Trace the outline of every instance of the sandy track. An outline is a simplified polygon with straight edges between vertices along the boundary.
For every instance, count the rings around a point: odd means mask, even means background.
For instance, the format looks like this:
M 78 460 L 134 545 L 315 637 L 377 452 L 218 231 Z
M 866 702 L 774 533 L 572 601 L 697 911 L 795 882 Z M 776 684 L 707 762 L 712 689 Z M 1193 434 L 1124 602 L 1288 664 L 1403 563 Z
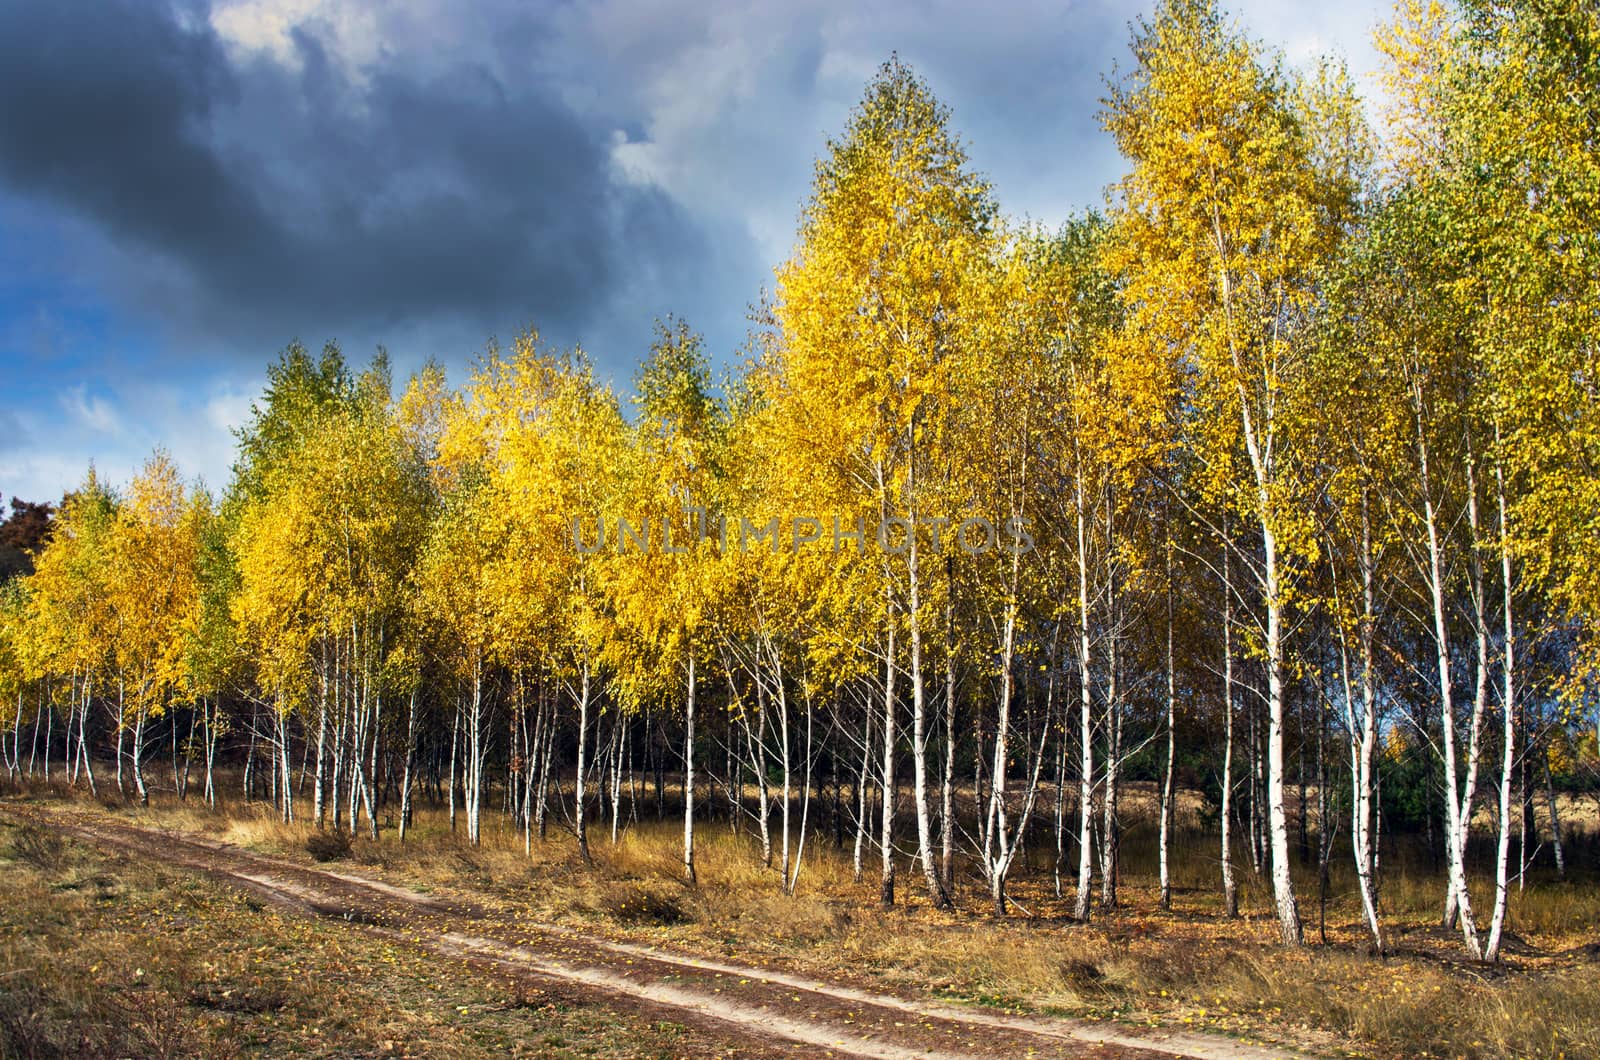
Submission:
M 881 1058 L 1004 1056 L 1098 1057 L 1119 1060 L 1176 1057 L 1258 1060 L 1289 1055 L 1213 1036 L 1153 1031 L 1140 1033 L 1113 1025 L 1053 1018 L 1012 1016 L 977 1008 L 881 993 L 775 970 L 604 939 L 566 928 L 515 921 L 348 872 L 301 865 L 204 838 L 57 813 L 33 813 L 6 806 L 5 813 L 144 860 L 209 875 L 297 914 L 343 920 L 351 927 L 450 957 L 579 993 L 613 1006 L 689 1023 L 747 1054 L 778 1055 L 795 1051 Z

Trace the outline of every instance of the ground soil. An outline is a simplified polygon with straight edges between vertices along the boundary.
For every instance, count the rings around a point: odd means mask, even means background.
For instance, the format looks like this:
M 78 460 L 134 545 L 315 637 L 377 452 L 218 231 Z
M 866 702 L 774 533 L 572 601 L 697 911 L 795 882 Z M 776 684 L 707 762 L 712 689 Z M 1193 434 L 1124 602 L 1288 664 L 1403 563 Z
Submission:
M 760 966 L 608 939 L 569 928 L 525 922 L 465 901 L 443 900 L 348 871 L 301 865 L 198 836 L 110 822 L 66 809 L 46 811 L 6 805 L 0 813 L 139 860 L 204 875 L 250 893 L 291 913 L 334 921 L 454 961 L 495 971 L 584 1001 L 685 1024 L 696 1039 L 745 1056 L 832 1055 L 893 1058 L 930 1057 L 1088 1057 L 1124 1060 L 1182 1057 L 1251 1059 L 1291 1055 L 1216 1036 L 1129 1028 L 1109 1023 L 1018 1015 L 890 993 L 851 981 L 847 973 L 825 980 Z

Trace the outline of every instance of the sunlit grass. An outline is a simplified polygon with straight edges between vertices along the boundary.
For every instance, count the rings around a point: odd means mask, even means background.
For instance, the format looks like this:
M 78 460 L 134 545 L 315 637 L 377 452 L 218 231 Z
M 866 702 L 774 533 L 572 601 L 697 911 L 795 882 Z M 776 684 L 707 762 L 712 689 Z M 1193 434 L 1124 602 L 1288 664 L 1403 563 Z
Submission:
M 849 833 L 841 849 L 821 830 L 808 840 L 797 894 L 783 896 L 778 869 L 765 867 L 753 828 L 707 817 L 696 827 L 696 887 L 683 878 L 681 821 L 656 821 L 641 801 L 642 821 L 629 822 L 614 845 L 604 823 L 591 832 L 591 862 L 585 863 L 556 812 L 546 841 L 535 838 L 525 854 L 523 831 L 498 814 L 485 813 L 480 844 L 466 842 L 464 822 L 452 833 L 444 810 L 419 806 L 404 846 L 391 828 L 375 843 L 358 831 L 342 870 L 377 874 L 423 891 L 468 897 L 534 923 L 564 924 L 904 991 L 1020 1008 L 1219 1031 L 1257 1040 L 1308 1044 L 1323 1051 L 1382 1056 L 1600 1055 L 1600 1016 L 1590 1001 L 1600 985 L 1594 954 L 1600 895 L 1589 876 L 1558 884 L 1542 869 L 1511 895 L 1507 961 L 1491 969 L 1466 962 L 1458 935 L 1439 926 L 1443 882 L 1418 845 L 1387 851 L 1381 897 L 1392 954 L 1382 961 L 1370 955 L 1347 851 L 1336 846 L 1323 917 L 1316 865 L 1296 865 L 1295 875 L 1309 946 L 1299 951 L 1279 947 L 1268 882 L 1253 872 L 1242 843 L 1234 855 L 1242 917 L 1223 918 L 1215 839 L 1188 813 L 1173 838 L 1174 909 L 1158 909 L 1153 822 L 1133 816 L 1125 837 L 1120 909 L 1096 909 L 1089 925 L 1070 922 L 1071 878 L 1059 900 L 1052 884 L 1053 843 L 1042 829 L 1012 882 L 1013 917 L 996 921 L 972 861 L 958 863 L 955 913 L 932 911 L 914 858 L 897 861 L 899 906 L 877 908 L 877 851 L 870 848 L 862 881 L 854 879 Z M 216 812 L 160 796 L 150 808 L 93 809 L 151 825 L 187 830 L 311 864 L 305 845 L 314 826 L 282 823 L 270 805 L 228 802 Z M 1480 872 L 1473 895 L 1486 919 L 1491 896 Z M 1148 811 L 1135 791 L 1129 815 Z

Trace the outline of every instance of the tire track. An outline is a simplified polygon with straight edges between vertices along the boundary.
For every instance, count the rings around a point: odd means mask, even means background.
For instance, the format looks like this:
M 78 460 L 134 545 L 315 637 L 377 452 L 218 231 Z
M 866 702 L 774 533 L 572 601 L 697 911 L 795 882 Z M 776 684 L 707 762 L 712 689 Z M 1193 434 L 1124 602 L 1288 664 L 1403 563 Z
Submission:
M 518 922 L 348 872 L 314 868 L 200 837 L 87 819 L 65 822 L 59 814 L 26 812 L 7 806 L 8 814 L 129 855 L 215 877 L 294 914 L 337 919 L 394 941 L 531 979 L 559 982 L 601 996 L 691 1019 L 696 1025 L 766 1046 L 778 1039 L 813 1050 L 894 1060 L 972 1056 L 1055 1056 L 1139 1060 L 1180 1056 L 1206 1060 L 1253 1060 L 1298 1055 L 1207 1035 L 1169 1032 L 1134 1033 L 1115 1026 L 1058 1018 L 1013 1016 L 926 999 L 911 999 L 779 971 L 602 938 L 562 926 Z

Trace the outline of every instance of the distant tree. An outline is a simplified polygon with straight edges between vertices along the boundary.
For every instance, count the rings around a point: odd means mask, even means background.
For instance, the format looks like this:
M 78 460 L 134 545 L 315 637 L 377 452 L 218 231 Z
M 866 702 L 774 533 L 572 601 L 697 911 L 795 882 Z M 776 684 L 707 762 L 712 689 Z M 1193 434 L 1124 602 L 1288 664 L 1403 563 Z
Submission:
M 30 575 L 34 569 L 33 557 L 48 542 L 53 526 L 54 507 L 48 503 L 28 502 L 14 496 L 10 499 L 11 515 L 0 522 L 0 582 L 19 576 Z

